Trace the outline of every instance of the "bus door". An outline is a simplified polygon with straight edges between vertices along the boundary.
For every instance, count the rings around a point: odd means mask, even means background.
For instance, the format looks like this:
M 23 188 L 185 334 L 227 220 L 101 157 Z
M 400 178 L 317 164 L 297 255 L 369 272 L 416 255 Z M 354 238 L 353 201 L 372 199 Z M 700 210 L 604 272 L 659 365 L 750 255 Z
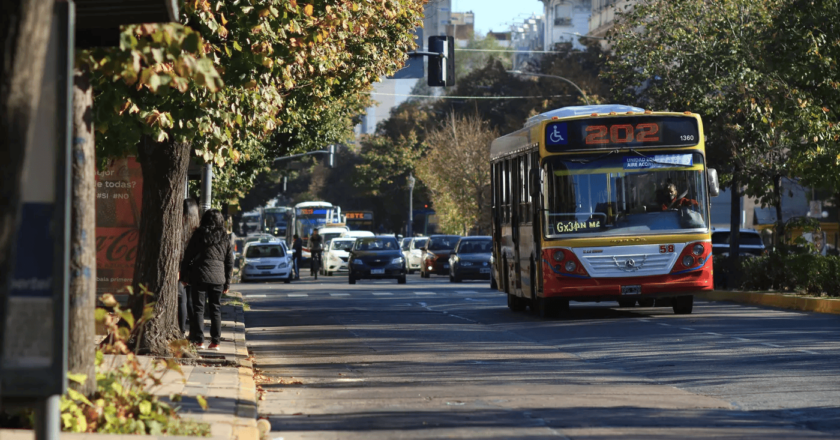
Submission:
M 490 274 L 496 281 L 496 285 L 499 290 L 503 290 L 503 280 L 502 273 L 500 269 L 501 261 L 502 214 L 503 204 L 501 200 L 501 191 L 502 185 L 501 180 L 501 172 L 502 162 L 497 162 L 492 164 L 491 169 L 492 195 L 492 211 L 491 222 L 492 220 L 491 230 L 493 246 L 493 265 L 495 270 Z
M 510 160 L 510 176 L 512 181 L 511 192 L 511 234 L 513 250 L 513 256 L 514 266 L 513 271 L 514 275 L 511 286 L 514 291 L 522 288 L 521 267 L 521 256 L 520 249 L 521 235 L 519 230 L 521 221 L 520 217 L 521 195 L 522 182 L 521 175 L 521 163 L 524 156 L 515 157 Z M 521 296 L 521 292 L 516 292 L 517 296 Z

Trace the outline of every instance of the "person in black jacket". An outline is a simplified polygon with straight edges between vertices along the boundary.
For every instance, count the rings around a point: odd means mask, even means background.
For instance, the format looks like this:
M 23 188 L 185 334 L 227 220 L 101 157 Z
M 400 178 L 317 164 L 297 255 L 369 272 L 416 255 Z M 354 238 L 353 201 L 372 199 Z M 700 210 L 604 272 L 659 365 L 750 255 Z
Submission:
M 295 268 L 294 266 L 295 274 L 295 279 L 299 279 L 300 268 L 302 256 L 302 241 L 298 234 L 294 234 L 293 239 L 294 260 Z
M 203 314 L 205 297 L 211 312 L 210 343 L 209 349 L 218 351 L 221 335 L 221 295 L 228 292 L 234 260 L 232 244 L 225 228 L 223 215 L 217 210 L 213 209 L 204 213 L 200 225 L 191 238 L 184 255 L 181 274 L 188 279 L 182 281 L 190 284 L 193 309 L 189 339 L 199 349 L 204 349 Z

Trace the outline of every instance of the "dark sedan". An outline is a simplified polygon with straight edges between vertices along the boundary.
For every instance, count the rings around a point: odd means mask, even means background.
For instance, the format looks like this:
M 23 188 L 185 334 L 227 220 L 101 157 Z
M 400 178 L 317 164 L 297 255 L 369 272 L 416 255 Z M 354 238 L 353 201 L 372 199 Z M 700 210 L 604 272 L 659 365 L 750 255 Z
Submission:
M 406 284 L 406 265 L 397 240 L 392 236 L 358 237 L 349 254 L 350 265 L 349 284 L 355 284 L 358 279 L 383 279 L 394 278 L 401 284 Z
M 472 236 L 461 238 L 456 247 L 449 258 L 450 268 L 449 272 L 450 282 L 459 282 L 464 279 L 489 279 L 491 274 L 491 266 L 490 262 L 492 251 L 492 241 L 490 236 Z
M 422 259 L 421 274 L 422 277 L 429 278 L 431 274 L 444 275 L 448 275 L 450 267 L 449 260 L 449 256 L 457 244 L 461 237 L 456 235 L 431 235 L 424 249 L 424 254 Z

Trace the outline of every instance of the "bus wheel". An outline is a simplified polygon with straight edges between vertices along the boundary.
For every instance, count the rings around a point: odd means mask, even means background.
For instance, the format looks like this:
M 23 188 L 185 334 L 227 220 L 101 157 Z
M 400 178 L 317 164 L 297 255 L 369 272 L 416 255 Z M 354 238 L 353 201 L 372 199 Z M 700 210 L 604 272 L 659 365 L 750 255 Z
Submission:
M 691 314 L 693 309 L 693 294 L 688 296 L 681 296 L 673 298 L 673 304 L 672 306 L 675 314 Z
M 634 307 L 636 302 L 637 301 L 633 300 L 624 299 L 622 300 L 618 300 L 619 307 L 625 308 Z
M 531 302 L 536 304 L 535 308 L 532 304 L 532 310 L 541 318 L 551 318 L 558 317 L 562 311 L 568 310 L 568 302 L 559 300 L 551 300 L 544 297 L 538 297 Z
M 655 301 L 655 299 L 651 298 L 647 298 L 638 300 L 639 307 L 654 307 Z
M 507 294 L 508 308 L 513 311 L 524 311 L 526 308 L 526 302 L 522 299 L 512 294 Z

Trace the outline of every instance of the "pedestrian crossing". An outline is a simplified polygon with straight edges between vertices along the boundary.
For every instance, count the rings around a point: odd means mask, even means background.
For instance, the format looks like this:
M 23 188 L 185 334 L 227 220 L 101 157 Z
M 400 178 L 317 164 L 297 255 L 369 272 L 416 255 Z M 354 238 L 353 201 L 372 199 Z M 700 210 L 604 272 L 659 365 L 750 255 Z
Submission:
M 345 298 L 352 297 L 356 298 L 368 296 L 379 297 L 393 296 L 397 295 L 422 297 L 441 296 L 453 295 L 457 296 L 472 295 L 498 295 L 499 292 L 488 289 L 484 291 L 471 290 L 451 291 L 453 290 L 442 291 L 432 291 L 428 290 L 420 291 L 394 292 L 367 291 L 349 292 L 324 292 L 302 293 L 277 293 L 273 292 L 269 295 L 263 294 L 244 294 L 245 299 L 252 299 L 272 297 L 303 298 L 326 296 L 340 298 Z

